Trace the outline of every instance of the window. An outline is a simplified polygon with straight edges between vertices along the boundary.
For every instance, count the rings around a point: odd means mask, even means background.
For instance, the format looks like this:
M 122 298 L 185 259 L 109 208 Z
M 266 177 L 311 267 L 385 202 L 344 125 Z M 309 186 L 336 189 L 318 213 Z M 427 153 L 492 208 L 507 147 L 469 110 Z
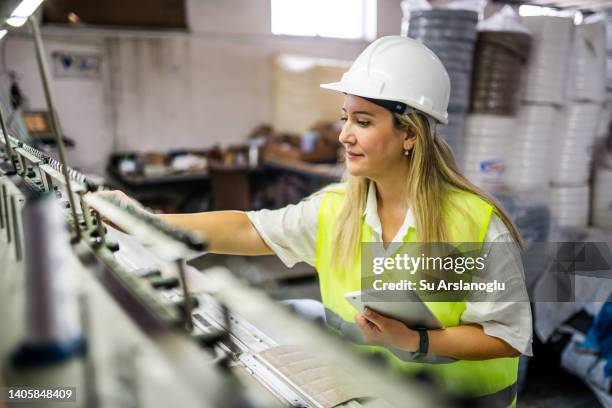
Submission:
M 376 35 L 376 0 L 271 0 L 271 30 L 273 34 L 281 35 L 314 36 L 355 39 L 373 40 Z

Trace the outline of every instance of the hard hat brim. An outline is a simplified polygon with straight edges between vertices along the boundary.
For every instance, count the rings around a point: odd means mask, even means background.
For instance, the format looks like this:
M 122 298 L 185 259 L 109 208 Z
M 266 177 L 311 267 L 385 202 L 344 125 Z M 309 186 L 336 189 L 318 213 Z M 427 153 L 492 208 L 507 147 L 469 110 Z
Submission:
M 432 110 L 422 106 L 415 101 L 404 98 L 393 99 L 383 98 L 378 94 L 372 93 L 362 90 L 358 90 L 357 87 L 351 85 L 344 82 L 334 82 L 332 83 L 320 84 L 320 87 L 326 89 L 362 97 L 378 99 L 391 100 L 404 103 L 409 106 L 431 117 L 442 124 L 448 124 L 448 117 L 441 116 Z

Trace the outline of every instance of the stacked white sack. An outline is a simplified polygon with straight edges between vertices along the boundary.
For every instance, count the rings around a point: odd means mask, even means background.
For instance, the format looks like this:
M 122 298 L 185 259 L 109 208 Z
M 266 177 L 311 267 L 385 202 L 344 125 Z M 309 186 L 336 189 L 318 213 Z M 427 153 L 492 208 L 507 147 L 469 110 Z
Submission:
M 592 220 L 595 227 L 607 229 L 612 229 L 612 168 L 600 167 L 595 168 L 595 174 L 593 188 Z
M 577 101 L 589 101 L 597 103 L 604 102 L 606 95 L 606 36 L 605 25 L 603 20 L 595 23 L 578 25 L 575 29 L 572 51 L 570 62 L 570 71 L 568 85 L 568 100 Z
M 502 186 L 504 174 L 506 167 L 507 147 L 509 141 L 514 135 L 516 123 L 516 117 L 482 114 L 467 115 L 465 130 L 465 144 L 464 167 L 466 177 L 478 186 L 492 192 L 499 192 Z
M 538 189 L 548 187 L 549 177 L 551 142 L 553 135 L 554 124 L 557 117 L 557 109 L 551 105 L 541 105 L 523 104 L 520 108 L 517 119 L 516 129 L 513 129 L 508 149 L 509 158 L 504 182 L 512 191 L 527 191 L 535 188 Z
M 551 181 L 556 184 L 566 185 L 570 184 L 575 185 L 588 182 L 592 159 L 592 149 L 598 125 L 598 120 L 601 113 L 601 105 L 586 103 L 572 103 L 563 107 L 558 116 L 556 130 L 552 140 Z
M 532 36 L 532 48 L 524 85 L 523 100 L 530 102 L 547 103 L 562 105 L 565 100 L 566 85 L 569 68 L 569 62 L 574 26 L 573 19 L 553 16 L 522 16 L 522 21 L 527 27 Z
M 589 185 L 571 186 L 559 186 L 553 185 L 550 190 L 550 198 L 551 210 L 553 218 L 553 222 L 560 226 L 585 227 L 588 225 L 589 204 Z

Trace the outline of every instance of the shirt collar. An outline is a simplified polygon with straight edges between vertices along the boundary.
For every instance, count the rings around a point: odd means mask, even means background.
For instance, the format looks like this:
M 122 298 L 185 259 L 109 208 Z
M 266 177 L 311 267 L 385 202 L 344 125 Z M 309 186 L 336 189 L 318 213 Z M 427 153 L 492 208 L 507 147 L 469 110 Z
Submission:
M 366 205 L 364 210 L 365 222 L 369 225 L 372 230 L 380 235 L 382 232 L 382 228 L 378 214 L 377 210 L 377 206 L 376 187 L 374 182 L 370 180 L 368 186 L 368 191 L 366 201 Z
M 380 236 L 382 236 L 382 228 L 377 209 L 376 184 L 370 179 L 368 187 L 368 191 L 366 200 L 366 204 L 363 215 L 364 215 L 366 224 L 376 233 Z M 408 231 L 410 227 L 415 227 L 415 222 L 412 209 L 408 208 L 404 221 L 397 234 L 395 240 L 400 239 L 401 241 Z

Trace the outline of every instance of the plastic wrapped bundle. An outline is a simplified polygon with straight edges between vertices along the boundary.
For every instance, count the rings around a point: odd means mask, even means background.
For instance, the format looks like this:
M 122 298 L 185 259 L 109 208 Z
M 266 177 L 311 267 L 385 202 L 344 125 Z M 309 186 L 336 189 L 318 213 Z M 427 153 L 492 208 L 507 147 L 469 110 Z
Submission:
M 602 11 L 605 13 L 606 37 L 606 45 L 607 43 L 609 49 L 611 49 L 612 47 L 612 29 L 611 31 L 612 25 L 612 9 L 606 9 Z
M 586 183 L 589 177 L 593 153 L 592 148 L 597 130 L 599 116 L 602 110 L 600 104 L 582 103 L 573 103 L 565 106 L 560 112 L 557 123 L 557 127 L 552 142 L 552 155 L 555 159 L 551 161 L 551 182 L 559 184 L 577 184 Z
M 531 45 L 531 38 L 528 34 L 519 32 L 503 32 L 483 31 L 479 33 L 475 52 L 472 82 L 471 103 L 471 111 L 475 113 L 481 113 L 513 116 L 518 108 L 518 95 L 520 91 L 522 70 L 528 59 Z
M 605 11 L 606 39 L 607 53 L 606 74 L 608 85 L 608 87 L 612 87 L 612 10 L 609 9 Z
M 523 99 L 528 102 L 549 103 L 561 105 L 565 102 L 566 85 L 569 68 L 569 60 L 574 26 L 573 19 L 569 18 L 549 16 L 529 16 L 522 17 L 522 21 L 528 28 L 532 36 L 532 51 L 530 57 L 524 85 Z
M 453 42 L 449 40 L 443 41 L 430 41 L 425 45 L 429 48 L 440 58 L 446 68 L 450 72 L 471 72 L 472 65 L 473 61 L 474 43 L 457 41 Z
M 464 164 L 466 177 L 478 186 L 492 192 L 498 192 L 502 186 L 504 173 L 506 168 L 505 158 L 507 154 L 507 144 L 513 133 L 516 124 L 514 117 L 478 114 L 467 116 L 465 131 L 465 149 Z
M 494 194 L 519 230 L 524 242 L 525 247 L 522 253 L 522 258 L 528 292 L 531 296 L 534 286 L 544 270 L 548 261 L 542 252 L 540 246 L 532 244 L 547 242 L 551 229 L 551 215 L 545 190 L 540 190 L 537 192 L 532 192 L 519 194 L 506 192 Z
M 593 223 L 594 226 L 606 229 L 612 229 L 612 168 L 599 167 L 595 169 L 595 174 L 593 186 L 593 207 L 592 205 Z
M 607 85 L 608 88 L 612 88 L 612 50 L 608 50 L 607 53 L 606 71 Z
M 494 194 L 518 228 L 524 241 L 528 245 L 535 242 L 546 242 L 549 234 L 551 224 L 549 207 L 544 191 L 540 194 L 510 194 L 506 192 Z
M 478 12 L 466 10 L 435 9 L 433 10 L 420 10 L 410 12 L 408 31 L 408 36 L 421 41 L 439 57 L 448 71 L 451 81 L 451 91 L 449 107 L 449 111 L 458 112 L 464 112 L 468 109 L 471 79 L 471 75 L 473 54 L 477 33 L 476 27 L 478 19 Z
M 551 194 L 550 198 L 553 221 L 556 225 L 561 226 L 584 227 L 588 226 L 589 203 L 589 188 L 588 184 L 573 186 L 557 186 L 553 185 L 550 190 Z
M 456 160 L 460 168 L 464 168 L 464 131 L 465 115 L 462 113 L 457 113 L 449 112 L 449 123 L 446 125 L 438 125 L 437 130 L 447 143 L 448 143 L 452 150 Z
M 458 40 L 475 41 L 477 36 L 476 25 L 478 19 L 478 15 L 475 11 L 465 10 L 441 9 L 433 9 L 431 10 L 421 10 L 411 12 L 410 17 L 408 31 L 410 37 L 416 38 L 420 38 L 426 41 L 447 40 Z
M 596 138 L 606 138 L 609 132 L 609 127 L 612 117 L 612 100 L 608 99 L 602 106 L 602 108 L 598 123 L 596 134 Z
M 605 24 L 601 22 L 589 24 L 584 24 L 576 26 L 575 31 L 570 68 L 570 72 L 568 84 L 568 100 L 582 101 L 603 102 L 606 96 L 606 39 Z
M 520 107 L 517 119 L 516 129 L 512 132 L 512 139 L 505 177 L 505 183 L 512 191 L 526 191 L 545 187 L 549 184 L 550 153 L 554 127 L 558 109 L 551 105 L 539 105 L 525 104 Z

